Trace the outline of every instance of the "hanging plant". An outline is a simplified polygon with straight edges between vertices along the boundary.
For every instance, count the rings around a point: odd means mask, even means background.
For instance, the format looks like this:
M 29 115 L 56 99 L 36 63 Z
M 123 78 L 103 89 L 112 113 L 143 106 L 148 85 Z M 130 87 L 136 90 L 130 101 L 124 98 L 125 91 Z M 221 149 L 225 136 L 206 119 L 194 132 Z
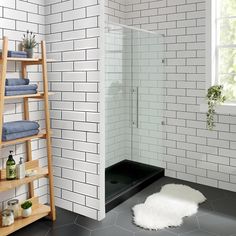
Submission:
M 215 125 L 214 126 L 214 121 L 215 109 L 216 105 L 218 105 L 225 102 L 226 98 L 223 94 L 223 86 L 221 85 L 213 85 L 215 86 L 211 86 L 208 90 L 207 96 L 208 104 L 207 121 L 207 128 L 210 130 L 212 130 Z

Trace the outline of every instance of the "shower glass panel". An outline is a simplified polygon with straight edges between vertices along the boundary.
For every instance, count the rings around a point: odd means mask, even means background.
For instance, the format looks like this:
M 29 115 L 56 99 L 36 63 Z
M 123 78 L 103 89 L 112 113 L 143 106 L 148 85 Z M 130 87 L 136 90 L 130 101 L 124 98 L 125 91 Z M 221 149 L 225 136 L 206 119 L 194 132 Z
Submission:
M 131 97 L 130 91 L 131 75 L 131 30 L 122 27 L 118 25 L 112 25 L 108 24 L 106 28 L 105 43 L 105 136 L 106 134 L 105 140 L 106 144 L 105 148 L 106 162 L 106 167 L 107 167 L 126 159 L 131 159 L 131 127 L 130 123 L 131 107 L 130 101 Z
M 105 40 L 105 86 L 106 90 L 105 103 L 105 116 L 106 144 L 105 148 L 106 154 L 106 167 L 113 165 L 125 159 L 161 167 L 163 167 L 163 146 L 162 142 L 163 138 L 163 116 L 165 105 L 165 77 L 163 60 L 164 56 L 164 37 L 154 33 L 117 24 L 106 23 Z
M 132 160 L 134 161 L 161 167 L 163 167 L 163 156 L 164 152 L 163 143 L 163 137 L 164 133 L 163 126 L 164 119 L 163 117 L 165 106 L 165 78 L 163 62 L 164 64 L 164 38 L 163 36 L 147 32 L 136 30 L 132 30 L 132 48 L 131 77 L 132 95 L 131 97 L 132 101 L 131 105 L 133 126 L 132 127 L 131 145 L 132 149 Z

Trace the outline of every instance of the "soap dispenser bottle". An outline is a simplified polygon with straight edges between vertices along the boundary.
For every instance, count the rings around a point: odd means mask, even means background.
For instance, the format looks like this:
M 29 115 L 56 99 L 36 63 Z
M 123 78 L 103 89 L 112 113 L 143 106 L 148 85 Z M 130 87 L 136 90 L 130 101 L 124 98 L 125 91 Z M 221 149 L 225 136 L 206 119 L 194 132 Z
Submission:
M 18 165 L 17 163 L 16 170 L 16 178 L 19 179 L 25 178 L 25 163 L 23 163 L 23 159 L 24 160 L 22 156 L 20 159 L 20 161 Z
M 14 159 L 13 158 L 13 154 L 12 156 L 13 151 L 10 151 L 10 154 L 6 163 L 6 179 L 8 180 L 12 180 L 16 179 L 16 164 Z

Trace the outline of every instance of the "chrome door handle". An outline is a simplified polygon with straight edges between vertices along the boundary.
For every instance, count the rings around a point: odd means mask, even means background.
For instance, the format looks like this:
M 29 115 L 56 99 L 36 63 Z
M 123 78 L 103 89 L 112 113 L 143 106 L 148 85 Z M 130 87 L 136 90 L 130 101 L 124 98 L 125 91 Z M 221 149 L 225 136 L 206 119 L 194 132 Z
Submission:
M 136 115 L 136 128 L 139 128 L 139 88 L 137 85 L 136 90 L 136 94 L 137 98 L 136 103 L 136 110 L 137 108 Z

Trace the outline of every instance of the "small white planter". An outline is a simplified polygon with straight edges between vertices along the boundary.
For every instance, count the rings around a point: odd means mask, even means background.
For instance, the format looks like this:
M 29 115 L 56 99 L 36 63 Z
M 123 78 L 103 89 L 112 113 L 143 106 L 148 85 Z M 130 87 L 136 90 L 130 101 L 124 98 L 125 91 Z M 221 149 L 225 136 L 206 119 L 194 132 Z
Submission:
M 31 207 L 27 209 L 22 209 L 22 217 L 26 218 L 30 216 L 32 213 L 32 207 Z

